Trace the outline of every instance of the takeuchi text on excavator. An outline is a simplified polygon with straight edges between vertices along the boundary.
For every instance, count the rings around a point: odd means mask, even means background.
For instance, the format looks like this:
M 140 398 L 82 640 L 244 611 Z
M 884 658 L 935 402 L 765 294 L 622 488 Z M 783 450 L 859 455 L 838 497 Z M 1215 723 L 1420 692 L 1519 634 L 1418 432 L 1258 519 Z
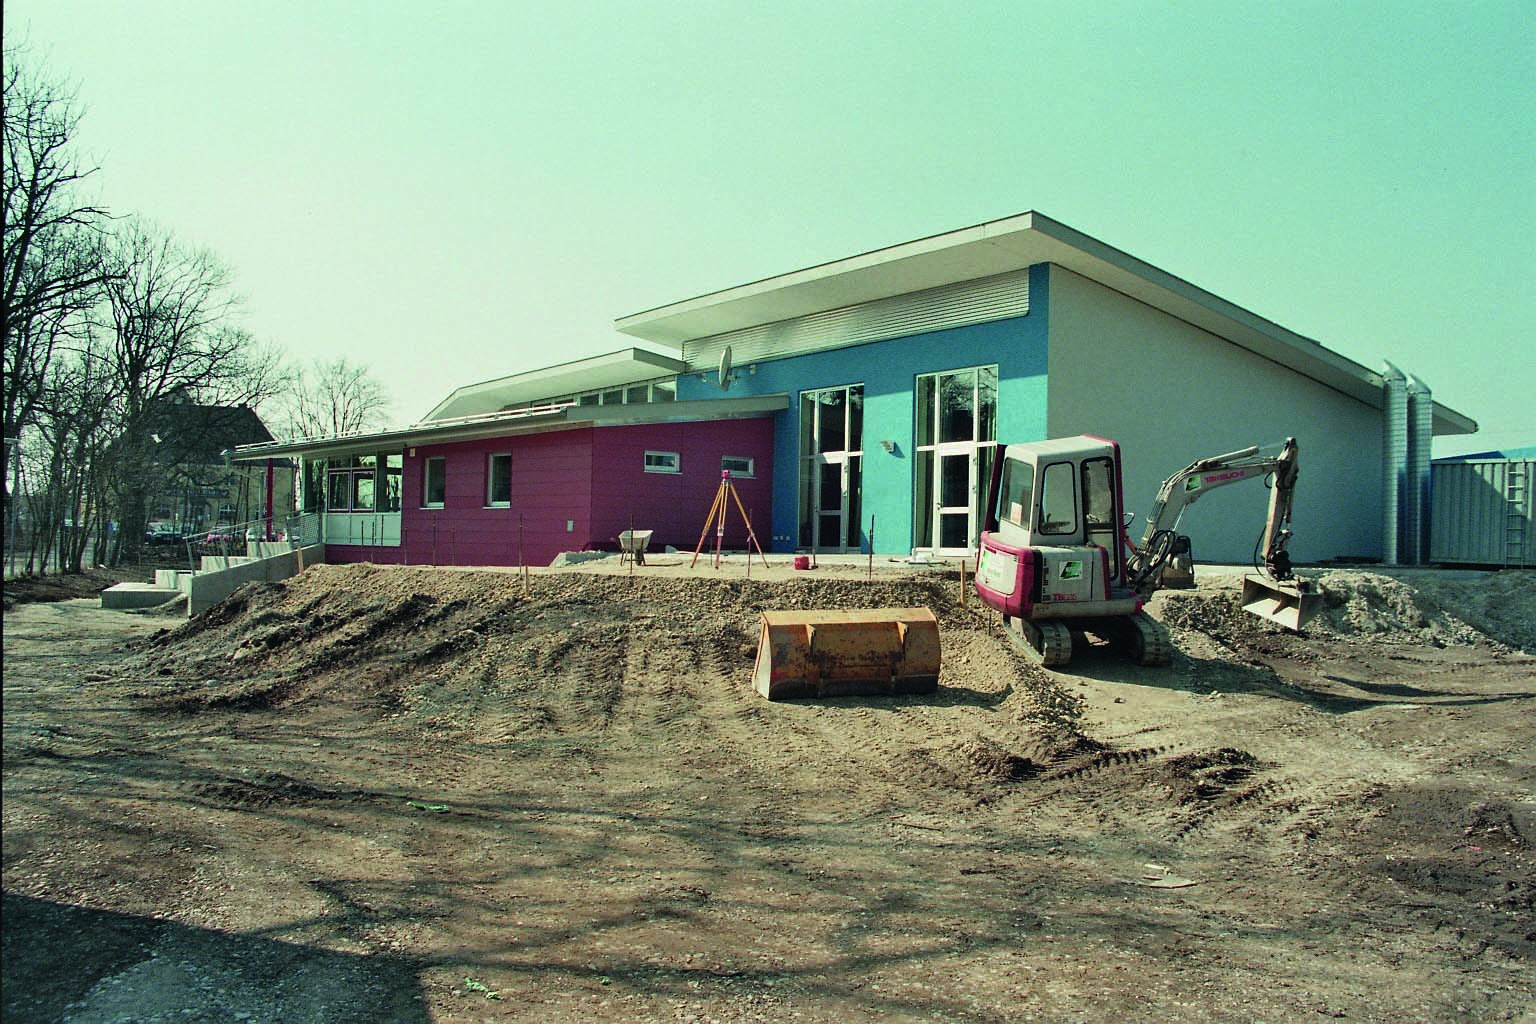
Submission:
M 1176 532 L 1183 510 L 1213 489 L 1250 479 L 1267 478 L 1270 491 L 1269 512 L 1255 550 L 1255 573 L 1245 576 L 1242 603 L 1246 611 L 1296 631 L 1312 615 L 1321 596 L 1294 575 L 1287 549 L 1298 460 L 1296 439 L 1288 437 L 1273 455 L 1256 446 L 1196 461 L 1163 482 L 1139 543 L 1132 542 L 1127 531 L 1134 517 L 1124 510 L 1120 446 L 1110 439 L 1082 436 L 1003 446 L 994 464 L 975 582 L 980 599 L 1000 612 L 1018 647 L 1046 666 L 1062 666 L 1071 659 L 1074 634 L 1090 633 L 1118 647 L 1143 665 L 1167 665 L 1173 652 L 1167 629 L 1144 612 L 1144 604 L 1159 587 L 1191 581 L 1190 540 Z

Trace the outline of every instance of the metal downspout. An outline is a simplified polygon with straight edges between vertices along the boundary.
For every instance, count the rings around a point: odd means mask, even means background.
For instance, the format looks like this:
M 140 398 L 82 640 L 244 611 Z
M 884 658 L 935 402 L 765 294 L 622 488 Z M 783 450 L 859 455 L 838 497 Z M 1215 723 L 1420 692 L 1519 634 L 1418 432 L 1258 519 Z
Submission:
M 1426 564 L 1430 561 L 1431 519 L 1431 473 L 1433 422 L 1433 405 L 1431 389 L 1417 377 L 1409 374 L 1407 384 L 1408 444 L 1407 453 L 1407 491 L 1405 497 L 1408 528 L 1405 540 L 1405 560 L 1411 564 Z
M 1407 388 L 1405 375 L 1390 362 L 1384 362 L 1382 376 L 1385 395 L 1382 444 L 1383 476 L 1382 524 L 1383 536 L 1383 563 L 1387 565 L 1402 565 L 1408 554 L 1403 549 L 1405 518 L 1408 435 Z

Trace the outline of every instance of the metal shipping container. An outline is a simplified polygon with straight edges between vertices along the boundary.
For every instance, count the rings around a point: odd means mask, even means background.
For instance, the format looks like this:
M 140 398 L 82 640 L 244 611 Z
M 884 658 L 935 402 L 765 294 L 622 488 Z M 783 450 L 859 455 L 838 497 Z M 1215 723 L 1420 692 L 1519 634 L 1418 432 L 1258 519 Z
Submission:
M 1536 474 L 1536 459 L 1491 459 L 1436 463 L 1432 468 L 1431 560 L 1435 562 L 1527 567 L 1536 566 L 1536 532 L 1533 528 L 1532 481 Z

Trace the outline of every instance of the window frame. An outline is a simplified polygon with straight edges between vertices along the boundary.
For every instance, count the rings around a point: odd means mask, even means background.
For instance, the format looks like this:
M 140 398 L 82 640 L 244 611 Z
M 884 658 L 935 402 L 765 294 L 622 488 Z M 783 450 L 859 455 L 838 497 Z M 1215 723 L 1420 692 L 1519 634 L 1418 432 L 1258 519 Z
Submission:
M 512 453 L 508 451 L 486 453 L 486 481 L 485 508 L 511 508 L 512 467 Z M 506 499 L 496 499 L 495 492 L 497 481 L 496 467 L 498 460 L 505 460 L 505 477 Z
M 1037 525 L 1035 532 L 1042 536 L 1071 536 L 1077 534 L 1082 513 L 1078 489 L 1080 482 L 1076 467 L 1069 461 L 1058 461 L 1045 464 L 1039 475 L 1040 482 L 1036 502 L 1035 521 Z M 1053 506 L 1049 511 L 1061 511 L 1061 480 L 1065 480 L 1071 518 L 1065 521 L 1049 519 L 1047 504 Z
M 446 504 L 446 455 L 431 455 L 423 457 L 423 488 L 421 496 L 422 500 L 421 508 L 428 509 L 444 508 Z M 439 476 L 442 494 L 438 501 L 431 501 L 431 488 L 433 477 L 432 469 L 435 462 L 440 469 Z
M 732 455 L 721 455 L 721 472 L 729 472 L 732 479 L 755 479 L 755 458 L 750 456 Z M 737 470 L 725 464 L 729 459 L 745 464 L 745 470 Z
M 681 461 L 679 452 L 658 451 L 646 450 L 643 456 L 643 472 L 673 475 L 681 474 Z M 663 463 L 652 465 L 652 457 L 670 460 L 670 465 Z

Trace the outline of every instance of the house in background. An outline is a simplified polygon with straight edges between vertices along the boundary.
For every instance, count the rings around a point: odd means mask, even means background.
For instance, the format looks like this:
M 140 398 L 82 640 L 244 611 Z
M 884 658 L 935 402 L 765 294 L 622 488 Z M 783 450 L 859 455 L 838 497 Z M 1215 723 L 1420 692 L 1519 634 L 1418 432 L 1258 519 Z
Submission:
M 181 535 L 202 533 L 221 526 L 231 528 L 261 519 L 269 507 L 284 510 L 293 507 L 295 487 L 293 461 L 276 460 L 269 466 L 227 462 L 223 453 L 239 446 L 272 442 L 272 435 L 257 413 L 248 406 L 202 405 L 188 402 L 164 401 L 151 409 L 147 469 L 155 485 L 148 506 L 149 520 Z
M 657 529 L 656 543 L 695 545 L 725 468 L 734 468 L 759 541 L 772 550 L 961 556 L 974 552 L 995 445 L 1087 432 L 1121 442 L 1128 507 L 1145 511 L 1163 479 L 1197 458 L 1298 437 L 1302 458 L 1292 550 L 1300 561 L 1376 557 L 1398 550 L 1404 480 L 1428 480 L 1429 435 L 1472 433 L 1477 425 L 1388 367 L 1380 374 L 1136 258 L 1037 213 L 1026 213 L 688 299 L 622 318 L 615 327 L 648 345 L 457 389 L 420 424 L 368 437 L 264 445 L 237 453 L 242 460 L 295 455 L 304 465 L 304 507 L 323 516 L 328 558 L 471 564 L 542 562 L 560 551 L 607 545 L 622 528 Z M 1200 560 L 1246 562 L 1261 528 L 1267 494 L 1238 486 L 1211 493 L 1184 518 Z

